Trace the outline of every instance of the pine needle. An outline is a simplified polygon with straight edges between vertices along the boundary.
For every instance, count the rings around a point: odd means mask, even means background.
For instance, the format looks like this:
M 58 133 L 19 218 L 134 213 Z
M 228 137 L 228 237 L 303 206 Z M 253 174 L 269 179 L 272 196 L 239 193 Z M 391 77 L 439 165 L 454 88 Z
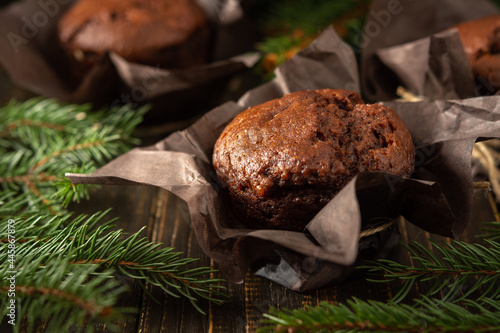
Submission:
M 91 326 L 95 323 L 106 323 L 109 328 L 116 330 L 113 324 L 113 320 L 122 319 L 133 311 L 132 309 L 121 309 L 114 307 L 120 294 L 127 290 L 116 279 L 112 279 L 114 271 L 110 269 L 97 273 L 99 265 L 74 265 L 64 256 L 56 256 L 49 261 L 46 254 L 37 258 L 33 257 L 19 257 L 14 271 L 6 265 L 2 265 L 0 269 L 0 275 L 5 278 L 0 281 L 0 308 L 0 316 L 16 323 L 12 327 L 14 332 L 18 332 L 21 326 L 21 321 L 25 320 L 30 332 L 36 327 L 35 322 L 40 321 L 47 321 L 46 332 L 67 332 L 75 325 L 82 326 L 86 325 Z M 11 312 L 8 307 L 13 301 L 16 309 L 14 317 L 8 316 Z M 14 277 L 15 287 L 11 287 L 12 276 Z
M 500 288 L 498 284 L 500 277 L 500 243 L 489 240 L 485 241 L 488 246 L 477 244 L 470 244 L 460 241 L 454 241 L 450 244 L 431 241 L 431 245 L 441 256 L 437 255 L 419 243 L 413 242 L 405 247 L 410 254 L 415 267 L 402 264 L 391 260 L 383 259 L 377 261 L 370 265 L 359 267 L 367 269 L 371 273 L 379 273 L 384 277 L 369 279 L 373 282 L 380 282 L 401 281 L 401 287 L 394 293 L 393 302 L 399 302 L 407 296 L 413 286 L 420 282 L 432 281 L 433 287 L 424 295 L 433 296 L 443 293 L 443 300 L 457 302 L 464 300 L 477 291 L 483 295 L 477 300 L 487 297 L 494 299 L 500 297 Z
M 484 223 L 485 226 L 486 227 L 479 229 L 485 233 L 477 236 L 478 238 L 483 239 L 489 239 L 495 241 L 499 241 L 500 239 L 500 222 L 494 221 L 496 222 L 490 222 Z
M 228 295 L 224 292 L 225 287 L 220 284 L 224 280 L 210 277 L 215 271 L 205 267 L 187 268 L 198 260 L 193 258 L 182 258 L 182 254 L 169 247 L 161 248 L 161 244 L 148 241 L 145 237 L 141 237 L 142 230 L 127 236 L 121 229 L 117 229 L 111 221 L 103 222 L 107 212 L 102 212 L 91 216 L 81 215 L 73 219 L 68 215 L 61 217 L 47 216 L 43 217 L 39 216 L 30 218 L 16 222 L 16 255 L 23 258 L 33 258 L 44 257 L 45 261 L 40 264 L 55 260 L 60 256 L 67 258 L 71 264 L 82 265 L 96 265 L 102 268 L 113 268 L 117 270 L 123 275 L 134 279 L 138 279 L 158 287 L 173 297 L 187 297 L 193 306 L 200 312 L 204 313 L 197 303 L 200 298 L 208 299 L 217 304 L 224 302 Z M 8 227 L 2 227 L 0 231 L 0 239 L 3 243 L 7 243 L 8 235 Z M 6 251 L 0 254 L 0 262 L 7 262 L 8 256 Z M 4 222 L 2 226 L 8 225 Z
M 0 109 L 0 197 L 4 205 L 11 209 L 0 209 L 0 218 L 22 213 L 27 214 L 46 213 L 57 214 L 63 212 L 68 203 L 89 197 L 85 185 L 73 185 L 64 176 L 64 172 L 90 172 L 103 165 L 111 159 L 125 152 L 139 142 L 132 137 L 132 131 L 140 123 L 147 108 L 132 110 L 127 106 L 96 112 L 90 112 L 90 105 L 64 105 L 50 99 L 35 98 L 21 103 L 13 101 Z M 54 183 L 58 188 L 54 194 Z
M 258 332 L 285 332 L 289 333 L 308 332 L 426 332 L 500 332 L 500 304 L 490 299 L 483 300 L 489 305 L 489 309 L 473 301 L 467 300 L 469 311 L 454 303 L 424 297 L 421 301 L 417 299 L 413 305 L 380 302 L 376 301 L 363 301 L 355 298 L 347 301 L 347 305 L 341 304 L 337 305 L 321 302 L 319 306 L 292 310 L 287 309 L 279 310 L 273 307 L 268 314 L 264 314 L 261 323 L 266 326 L 259 328 Z

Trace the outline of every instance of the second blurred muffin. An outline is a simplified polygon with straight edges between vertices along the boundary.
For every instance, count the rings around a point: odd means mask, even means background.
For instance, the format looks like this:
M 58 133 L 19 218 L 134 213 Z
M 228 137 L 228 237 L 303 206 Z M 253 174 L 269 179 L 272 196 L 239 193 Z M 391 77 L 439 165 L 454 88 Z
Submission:
M 60 43 L 69 60 L 71 70 L 77 79 L 83 77 L 90 68 L 108 51 L 114 52 L 131 62 L 166 68 L 183 68 L 202 64 L 208 61 L 210 49 L 210 29 L 208 20 L 204 12 L 194 0 L 80 0 L 60 19 L 58 27 L 58 35 Z

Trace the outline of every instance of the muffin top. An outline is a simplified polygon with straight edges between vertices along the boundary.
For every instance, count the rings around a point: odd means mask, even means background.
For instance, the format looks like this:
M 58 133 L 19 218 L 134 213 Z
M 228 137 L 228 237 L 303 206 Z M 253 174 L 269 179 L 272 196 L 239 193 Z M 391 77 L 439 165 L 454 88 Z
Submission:
M 301 230 L 312 217 L 318 211 L 360 171 L 382 171 L 402 176 L 411 176 L 414 164 L 414 147 L 410 134 L 395 111 L 379 104 L 365 104 L 356 92 L 337 89 L 299 91 L 250 108 L 238 115 L 223 131 L 214 147 L 213 164 L 220 180 L 226 185 L 233 204 L 242 215 L 251 215 L 251 226 Z M 300 218 L 306 221 L 294 221 L 300 214 Z
M 486 54 L 495 53 L 500 53 L 500 15 L 492 15 L 486 17 L 464 22 L 455 26 L 458 30 L 467 58 L 472 67 L 477 59 Z
M 187 42 L 208 25 L 206 15 L 194 0 L 93 0 L 81 0 L 70 9 L 59 22 L 59 37 L 63 47 L 68 48 L 78 57 L 101 55 L 108 51 L 113 51 L 130 61 L 155 65 L 161 61 L 161 52 L 168 52 L 168 48 L 175 48 Z M 182 67 L 182 63 L 175 66 Z M 158 56 L 151 59 L 152 55 Z M 176 60 L 182 61 L 182 57 Z M 185 55 L 189 58 L 189 54 Z

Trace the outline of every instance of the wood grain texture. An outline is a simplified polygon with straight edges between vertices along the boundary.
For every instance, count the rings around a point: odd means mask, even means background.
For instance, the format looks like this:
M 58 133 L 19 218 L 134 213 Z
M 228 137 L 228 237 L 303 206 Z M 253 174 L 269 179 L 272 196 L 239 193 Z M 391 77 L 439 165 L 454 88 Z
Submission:
M 377 284 L 367 282 L 363 279 L 352 280 L 339 285 L 303 293 L 294 292 L 261 277 L 248 273 L 243 284 L 223 283 L 229 294 L 227 302 L 221 305 L 216 305 L 204 300 L 199 303 L 206 315 L 201 314 L 184 298 L 174 298 L 166 294 L 159 288 L 147 285 L 148 292 L 153 295 L 156 301 L 144 292 L 137 282 L 124 281 L 130 285 L 130 290 L 121 297 L 119 305 L 135 308 L 137 312 L 125 322 L 116 323 L 119 327 L 119 332 L 133 333 L 182 332 L 206 332 L 210 333 L 223 332 L 255 332 L 261 325 L 262 314 L 268 311 L 270 307 L 302 308 L 316 305 L 320 302 L 341 303 L 353 297 L 385 301 L 391 298 L 399 282 Z M 147 226 L 145 233 L 150 240 L 163 243 L 163 246 L 172 246 L 186 257 L 201 258 L 193 266 L 206 266 L 217 268 L 213 261 L 203 253 L 191 228 L 186 205 L 182 200 L 166 191 L 147 187 L 110 187 L 92 188 L 90 200 L 71 207 L 78 213 L 92 213 L 114 207 L 109 217 L 119 217 L 117 225 L 129 232 L 135 232 L 143 226 Z M 474 237 L 480 232 L 481 222 L 493 221 L 497 220 L 496 209 L 490 193 L 482 188 L 475 193 L 473 210 L 468 228 L 460 238 L 471 243 L 478 240 Z M 409 223 L 400 221 L 401 242 L 418 241 L 427 248 L 433 249 L 429 239 L 448 242 L 452 240 L 427 233 Z M 411 263 L 410 257 L 400 246 L 392 255 L 393 259 L 403 263 Z M 431 286 L 422 283 L 410 293 L 410 298 L 428 290 Z M 94 327 L 95 332 L 104 333 L 112 332 L 102 325 Z M 8 332 L 9 327 L 4 324 L 0 328 L 0 332 Z M 44 332 L 42 325 L 36 328 L 36 332 Z M 222 278 L 218 271 L 212 276 Z

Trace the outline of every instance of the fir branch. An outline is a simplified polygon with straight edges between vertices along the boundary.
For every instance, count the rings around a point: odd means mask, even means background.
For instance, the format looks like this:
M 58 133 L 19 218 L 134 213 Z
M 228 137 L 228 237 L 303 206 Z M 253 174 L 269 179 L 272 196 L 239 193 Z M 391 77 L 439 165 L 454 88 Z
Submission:
M 20 119 L 16 120 L 13 120 L 8 124 L 4 130 L 0 131 L 0 137 L 7 137 L 12 136 L 12 134 L 16 129 L 21 128 L 32 128 L 45 129 L 59 131 L 63 131 L 67 128 L 62 125 L 28 119 Z
M 53 184 L 54 186 L 54 191 L 49 198 L 61 203 L 62 207 L 66 207 L 72 202 L 79 202 L 83 199 L 89 199 L 88 189 L 87 191 L 88 185 L 84 184 L 73 184 L 68 178 L 64 177 L 55 180 Z M 69 169 L 68 168 L 68 172 L 74 173 L 89 174 L 95 169 L 92 163 L 86 163 L 80 166 Z
M 499 241 L 500 239 L 500 222 L 494 221 L 496 222 L 490 222 L 484 223 L 485 227 L 480 230 L 484 232 L 484 233 L 477 236 L 475 236 L 481 239 L 488 239 L 494 241 Z
M 21 320 L 26 320 L 28 329 L 33 330 L 37 321 L 47 321 L 46 331 L 51 332 L 63 332 L 68 331 L 75 325 L 82 326 L 87 325 L 91 327 L 96 322 L 105 323 L 113 328 L 113 321 L 131 312 L 131 309 L 121 309 L 113 307 L 118 298 L 127 288 L 112 278 L 114 270 L 98 271 L 99 265 L 74 265 L 61 255 L 47 262 L 46 255 L 37 258 L 29 257 L 22 258 L 17 262 L 14 273 L 8 265 L 3 265 L 0 270 L 0 275 L 6 277 L 0 281 L 0 294 L 3 294 L 0 301 L 0 316 L 9 320 L 14 320 L 15 326 L 12 326 L 15 332 L 19 332 Z M 10 310 L 8 306 L 15 300 L 16 309 L 14 318 L 9 316 Z M 15 277 L 15 287 L 11 287 L 11 277 Z
M 362 4 L 367 2 L 366 0 L 348 1 L 310 0 L 282 0 L 270 2 L 265 1 L 263 5 L 265 13 L 259 12 L 259 18 L 260 24 L 265 32 L 270 33 L 279 31 L 289 33 L 297 29 L 303 30 L 309 35 L 315 34 L 324 27 Z
M 62 213 L 66 205 L 72 200 L 76 201 L 88 196 L 86 186 L 69 184 L 64 176 L 64 172 L 91 172 L 115 157 L 127 151 L 131 145 L 138 143 L 132 136 L 133 129 L 140 123 L 147 108 L 132 110 L 127 106 L 92 112 L 89 105 L 64 105 L 49 99 L 36 98 L 20 103 L 14 101 L 0 109 L 0 196 L 5 198 L 4 204 L 13 208 L 9 210 L 10 215 L 36 212 L 56 214 Z M 27 204 L 23 207 L 17 204 L 22 201 Z M 8 195 L 13 191 L 17 195 Z
M 291 310 L 287 309 L 280 310 L 273 308 L 260 322 L 266 325 L 257 331 L 262 332 L 328 332 L 332 331 L 339 332 L 465 332 L 500 332 L 500 304 L 490 299 L 483 300 L 489 305 L 489 309 L 473 301 L 467 300 L 467 306 L 472 310 L 469 311 L 453 303 L 434 299 L 425 298 L 421 300 L 416 300 L 413 306 L 404 304 L 388 303 L 373 301 L 363 301 L 356 299 L 347 301 L 347 305 L 342 304 L 336 305 L 323 302 L 317 307 L 308 306 L 304 309 Z
M 22 218 L 15 218 L 16 243 L 23 242 L 30 240 L 39 240 L 47 238 L 49 235 L 53 235 L 66 228 L 74 228 L 76 226 L 85 224 L 89 229 L 95 229 L 102 220 L 109 212 L 110 209 L 101 213 L 94 214 L 90 217 L 85 215 L 79 215 L 74 218 L 72 214 L 68 213 L 59 216 L 49 215 L 32 215 Z M 7 240 L 9 232 L 9 224 L 5 221 L 0 222 L 0 242 L 7 243 Z M 115 221 L 115 219 L 109 220 L 109 224 Z
M 197 310 L 204 313 L 197 303 L 199 298 L 207 299 L 217 304 L 222 303 L 227 296 L 223 291 L 224 287 L 220 283 L 222 279 L 210 278 L 211 273 L 216 272 L 206 267 L 186 268 L 198 260 L 193 258 L 181 258 L 182 252 L 174 252 L 173 248 L 160 248 L 161 244 L 149 242 L 146 238 L 140 236 L 141 230 L 125 238 L 122 229 L 114 230 L 113 221 L 102 222 L 107 212 L 92 215 L 91 217 L 81 216 L 69 221 L 69 215 L 62 218 L 57 217 L 31 218 L 16 223 L 16 240 L 19 244 L 17 248 L 17 255 L 26 258 L 36 258 L 47 253 L 53 254 L 45 257 L 48 262 L 61 255 L 67 256 L 72 264 L 92 264 L 107 268 L 114 268 L 123 275 L 146 282 L 159 287 L 168 294 L 174 297 L 186 297 Z M 0 232 L 0 240 L 8 239 L 8 228 L 4 227 Z M 0 254 L 0 262 L 5 262 L 7 258 L 7 253 Z
M 256 1 L 254 12 L 250 13 L 257 22 L 266 37 L 255 46 L 263 55 L 259 64 L 256 69 L 266 80 L 272 78 L 274 69 L 298 52 L 306 47 L 317 37 L 318 33 L 329 25 L 333 25 L 340 37 L 353 47 L 355 51 L 359 51 L 359 34 L 363 28 L 365 18 L 372 0 L 346 0 L 342 1 L 320 0 L 276 0 L 274 1 Z
M 0 109 L 0 137 L 19 140 L 26 143 L 28 138 L 32 139 L 36 137 L 40 141 L 49 139 L 56 132 L 62 132 L 77 133 L 76 129 L 84 130 L 83 122 L 79 121 L 85 118 L 90 106 L 78 106 L 74 105 L 64 106 L 51 99 L 34 98 L 23 103 L 12 101 Z
M 219 304 L 227 296 L 219 282 L 223 280 L 209 277 L 215 271 L 205 267 L 191 267 L 198 259 L 185 258 L 171 248 L 163 248 L 141 236 L 142 230 L 127 236 L 121 229 L 116 230 L 112 220 L 103 221 L 108 212 L 74 218 L 63 209 L 70 202 L 87 196 L 86 187 L 76 186 L 64 177 L 65 172 L 91 173 L 97 167 L 129 149 L 130 145 L 138 142 L 132 138 L 132 131 L 142 119 L 145 109 L 131 111 L 128 107 L 122 107 L 108 112 L 102 111 L 90 114 L 87 106 L 61 105 L 50 100 L 35 99 L 22 103 L 11 103 L 0 111 L 0 219 L 4 220 L 0 225 L 0 242 L 5 249 L 10 245 L 8 219 L 14 219 L 16 224 L 16 258 L 22 258 L 23 263 L 17 264 L 16 286 L 14 290 L 23 302 L 22 311 L 18 309 L 18 317 L 27 317 L 30 322 L 27 327 L 33 327 L 33 320 L 48 320 L 49 327 L 55 331 L 66 331 L 72 324 L 79 328 L 92 329 L 91 323 L 94 319 L 109 315 L 109 311 L 116 300 L 112 290 L 104 290 L 101 286 L 118 286 L 116 278 L 118 274 L 158 286 L 171 296 L 188 298 L 195 308 L 203 312 L 197 303 L 200 297 Z M 82 291 L 65 289 L 67 285 L 76 282 L 75 286 L 84 287 L 88 294 L 104 298 L 98 302 L 92 298 L 85 298 Z M 0 270 L 12 269 L 8 252 L 3 250 L 0 254 L 1 265 Z M 47 306 L 57 309 L 52 312 L 45 311 Z M 106 307 L 99 306 L 106 301 L 110 304 Z M 8 290 L 0 285 L 0 293 Z M 38 276 L 50 270 L 52 274 Z M 46 277 L 51 283 L 42 283 Z
M 0 182 L 3 183 L 29 183 L 38 182 L 55 181 L 59 179 L 56 176 L 47 174 L 42 172 L 41 173 L 29 175 L 30 174 L 17 176 L 9 177 L 0 177 Z
M 416 283 L 426 281 L 433 281 L 433 287 L 425 294 L 430 296 L 443 292 L 443 300 L 458 302 L 465 299 L 475 292 L 480 291 L 483 295 L 477 300 L 481 301 L 485 297 L 496 298 L 500 297 L 500 287 L 498 283 L 500 276 L 500 243 L 486 239 L 488 247 L 477 244 L 470 244 L 459 241 L 454 241 L 450 244 L 431 241 L 432 247 L 440 253 L 440 258 L 430 250 L 415 241 L 408 246 L 404 245 L 410 254 L 414 263 L 416 263 L 415 267 L 409 266 L 385 259 L 381 259 L 370 265 L 359 268 L 366 268 L 372 273 L 383 273 L 383 279 L 371 279 L 368 281 L 378 282 L 401 281 L 401 286 L 394 296 L 393 301 L 398 302 L 405 298 Z M 475 278 L 474 282 L 469 281 L 471 277 Z M 458 293 L 463 293 L 460 297 Z
M 10 191 L 0 191 L 0 218 L 18 215 L 17 214 L 23 210 L 25 214 L 29 215 L 38 213 L 37 207 L 41 204 L 31 200 L 31 198 L 27 196 L 22 196 L 18 195 L 18 193 Z

